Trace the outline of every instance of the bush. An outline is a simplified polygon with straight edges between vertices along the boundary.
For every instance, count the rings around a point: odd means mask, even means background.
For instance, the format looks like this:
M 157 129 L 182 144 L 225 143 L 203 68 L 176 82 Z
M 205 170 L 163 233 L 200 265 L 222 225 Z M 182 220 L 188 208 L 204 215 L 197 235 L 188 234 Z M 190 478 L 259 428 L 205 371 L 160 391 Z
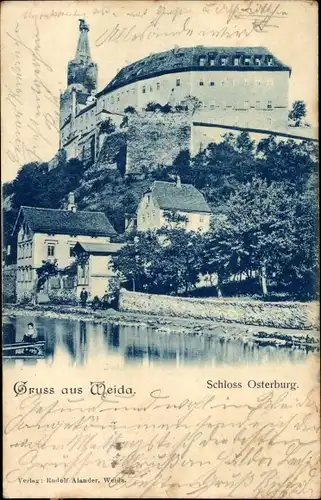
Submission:
M 126 113 L 131 114 L 135 114 L 137 113 L 136 110 L 133 106 L 129 106 L 125 108 L 124 111 Z
M 21 295 L 19 297 L 17 301 L 18 304 L 20 305 L 24 305 L 31 304 L 33 300 L 32 301 L 33 297 L 32 292 L 28 291 L 29 292 L 25 292 Z
M 115 132 L 116 128 L 116 127 L 112 119 L 110 118 L 107 119 L 101 122 L 100 126 L 100 130 L 99 130 L 102 135 L 104 133 L 109 134 Z
M 74 289 L 64 290 L 60 290 L 50 290 L 48 294 L 50 301 L 52 304 L 63 305 L 77 305 L 78 303 L 75 290 Z
M 159 103 L 155 102 L 149 102 L 146 107 L 145 110 L 145 111 L 150 112 L 162 111 L 162 107 Z

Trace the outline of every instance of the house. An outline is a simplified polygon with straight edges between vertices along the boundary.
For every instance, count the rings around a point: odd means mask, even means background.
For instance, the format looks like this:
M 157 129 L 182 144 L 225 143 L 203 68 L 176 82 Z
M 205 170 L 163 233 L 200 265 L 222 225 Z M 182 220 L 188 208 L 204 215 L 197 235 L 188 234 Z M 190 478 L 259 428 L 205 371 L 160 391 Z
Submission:
M 78 256 L 77 275 L 77 296 L 79 296 L 82 289 L 85 288 L 91 298 L 97 296 L 101 298 L 105 295 L 106 290 L 110 290 L 113 282 L 117 280 L 117 276 L 111 267 L 112 256 L 118 253 L 124 244 L 114 243 L 99 243 L 77 242 L 73 250 L 74 254 Z
M 182 223 L 183 227 L 187 230 L 206 232 L 210 227 L 211 210 L 202 193 L 192 185 L 188 184 L 182 184 L 178 176 L 176 182 L 155 181 L 142 198 L 138 206 L 137 215 L 137 231 L 143 231 L 157 229 L 167 224 L 166 213 L 173 212 L 185 218 L 186 222 Z
M 33 290 L 37 277 L 36 270 L 41 267 L 44 261 L 57 261 L 58 269 L 63 269 L 71 265 L 74 260 L 73 249 L 77 241 L 92 243 L 108 243 L 117 233 L 103 212 L 77 211 L 74 199 L 74 195 L 70 193 L 66 210 L 21 206 L 12 234 L 17 244 L 16 253 L 17 267 L 16 290 L 17 299 Z

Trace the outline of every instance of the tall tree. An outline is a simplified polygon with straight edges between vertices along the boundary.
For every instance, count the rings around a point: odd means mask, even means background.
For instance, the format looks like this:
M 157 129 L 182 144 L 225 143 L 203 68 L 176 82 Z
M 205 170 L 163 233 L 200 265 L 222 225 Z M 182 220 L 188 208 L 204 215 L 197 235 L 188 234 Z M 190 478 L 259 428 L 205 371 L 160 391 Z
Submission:
M 302 125 L 303 123 L 303 119 L 305 118 L 307 113 L 306 109 L 306 105 L 304 101 L 302 100 L 297 100 L 293 102 L 292 107 L 289 113 L 289 119 L 293 124 L 293 126 L 298 127 Z

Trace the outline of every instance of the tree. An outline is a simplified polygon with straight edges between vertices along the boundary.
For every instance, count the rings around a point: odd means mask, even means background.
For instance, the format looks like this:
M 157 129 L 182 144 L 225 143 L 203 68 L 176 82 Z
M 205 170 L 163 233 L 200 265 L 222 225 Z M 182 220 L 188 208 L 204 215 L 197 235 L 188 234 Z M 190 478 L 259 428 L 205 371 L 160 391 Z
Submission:
M 125 114 L 137 114 L 136 109 L 132 106 L 127 106 L 124 110 Z
M 107 134 L 110 134 L 116 131 L 116 127 L 112 119 L 110 118 L 107 119 L 101 122 L 99 131 L 102 135 L 103 133 Z
M 126 244 L 114 258 L 113 256 L 113 269 L 124 279 L 132 285 L 133 290 L 142 291 L 147 290 L 152 288 L 153 280 L 153 275 L 152 270 L 157 267 L 155 263 L 160 250 L 160 244 L 155 234 L 150 231 L 127 235 L 127 239 Z
M 250 139 L 249 133 L 245 131 L 243 131 L 237 136 L 236 141 L 236 150 L 242 154 L 251 154 L 252 156 L 254 149 L 255 141 Z
M 157 285 L 167 293 L 172 293 L 177 294 L 182 292 L 186 293 L 195 288 L 195 286 L 199 279 L 204 259 L 204 242 L 203 237 L 199 232 L 187 231 L 173 223 L 171 227 L 165 226 L 157 231 L 157 235 L 161 239 L 162 245 L 160 255 L 161 271 L 158 275 Z
M 245 184 L 230 200 L 229 211 L 229 219 L 235 231 L 235 247 L 239 260 L 239 272 L 245 272 L 249 269 L 259 270 L 263 296 L 268 294 L 268 279 L 278 266 L 282 266 L 282 259 L 287 258 L 293 247 L 292 233 L 293 229 L 293 199 L 282 184 L 268 183 L 259 179 L 255 179 L 250 183 Z
M 153 101 L 148 103 L 145 109 L 148 112 L 153 112 L 160 111 L 162 110 L 162 106 L 158 103 Z
M 229 276 L 237 271 L 237 267 L 235 265 L 237 261 L 234 246 L 234 242 L 235 232 L 227 216 L 221 215 L 213 218 L 209 232 L 205 234 L 204 241 L 204 259 L 202 267 L 202 274 L 216 274 L 217 278 L 217 293 L 220 298 L 223 295 L 221 286 L 223 283 Z
M 184 98 L 179 104 L 180 108 L 185 111 L 189 111 L 193 116 L 202 106 L 202 101 L 198 98 L 196 96 L 188 95 L 184 97 Z
M 293 102 L 292 107 L 290 111 L 288 116 L 290 121 L 292 124 L 292 126 L 298 127 L 302 125 L 302 121 L 304 117 L 305 118 L 307 113 L 306 109 L 306 105 L 303 100 L 298 100 Z

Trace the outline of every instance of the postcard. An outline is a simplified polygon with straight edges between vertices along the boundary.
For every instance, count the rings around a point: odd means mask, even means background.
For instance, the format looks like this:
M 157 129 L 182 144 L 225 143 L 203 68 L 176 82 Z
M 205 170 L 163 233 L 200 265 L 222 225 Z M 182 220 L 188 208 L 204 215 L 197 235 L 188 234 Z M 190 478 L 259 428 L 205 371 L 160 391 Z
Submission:
M 3 244 L 2 252 L 3 306 L 2 343 L 3 375 L 3 489 L 5 498 L 320 498 L 320 381 L 319 358 L 317 191 L 318 174 L 317 9 L 316 1 L 110 1 L 4 1 L 1 5 L 1 145 Z

